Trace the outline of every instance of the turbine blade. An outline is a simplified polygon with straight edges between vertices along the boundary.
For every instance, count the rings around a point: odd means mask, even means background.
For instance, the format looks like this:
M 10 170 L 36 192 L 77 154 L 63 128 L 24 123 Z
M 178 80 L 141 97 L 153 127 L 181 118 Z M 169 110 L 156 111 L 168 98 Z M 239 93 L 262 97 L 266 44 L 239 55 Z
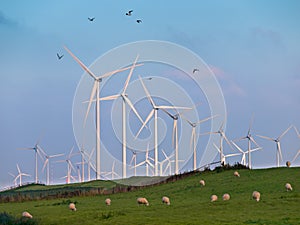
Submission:
M 94 73 L 88 69 L 89 68 L 85 66 L 72 52 L 65 46 L 64 47 L 65 49 L 75 60 L 88 74 L 96 80 L 97 80 L 97 79 L 96 75 L 92 74 Z
M 130 80 L 134 69 L 134 67 L 133 67 L 130 69 L 130 72 L 125 83 L 123 90 L 123 94 L 125 94 Z M 136 64 L 139 56 L 138 54 L 133 64 L 133 66 L 137 65 Z
M 154 113 L 154 109 L 152 109 L 147 118 L 138 132 L 135 137 L 135 139 L 138 137 L 142 130 L 146 125 L 150 119 L 153 115 Z
M 255 135 L 264 139 L 270 140 L 273 141 L 275 140 L 269 137 L 260 135 Z
M 215 148 L 216 148 L 219 153 L 221 153 L 220 150 L 214 142 L 213 144 Z
M 260 147 L 257 142 L 256 142 L 252 136 L 250 137 L 250 141 L 251 141 L 258 147 Z
M 300 148 L 298 151 L 291 162 L 293 163 L 297 158 L 298 157 L 300 153 Z
M 231 142 L 241 153 L 245 153 L 244 152 L 235 142 L 231 141 Z
M 173 106 L 158 106 L 155 108 L 162 109 L 176 109 L 174 110 L 179 109 L 192 109 L 188 107 Z
M 118 98 L 119 97 L 121 96 L 119 95 L 111 95 L 113 96 L 108 96 L 100 98 L 100 101 L 114 100 Z M 92 100 L 95 101 L 97 100 Z
M 196 123 L 196 124 L 200 124 L 209 120 L 213 118 L 219 116 L 217 115 L 213 115 L 215 116 L 211 116 L 201 120 L 197 122 Z
M 44 163 L 43 168 L 42 166 L 42 170 L 43 172 L 45 168 L 49 161 L 49 159 L 47 158 Z
M 278 140 L 280 140 L 292 127 L 292 125 L 288 127 L 277 139 Z
M 300 139 L 300 134 L 297 128 L 296 127 L 295 125 L 294 128 L 294 129 L 297 134 L 297 135 Z
M 119 69 L 109 72 L 108 72 L 103 75 L 98 78 L 101 79 L 102 79 L 110 76 L 123 71 L 130 69 L 133 67 L 133 68 L 138 67 L 144 65 L 142 64 L 138 64 L 134 65 L 127 67 Z
M 139 75 L 139 79 L 147 96 L 148 99 L 153 108 L 156 108 L 156 106 L 151 96 L 144 83 L 142 80 L 142 79 Z
M 84 121 L 84 126 L 85 126 L 87 119 L 91 106 L 92 102 L 96 92 L 98 83 L 96 82 L 98 81 L 95 81 L 93 86 L 89 101 L 89 102 L 86 113 Z M 98 97 L 97 95 L 96 99 Z M 97 102 L 97 99 L 96 100 Z
M 144 122 L 134 106 L 128 97 L 124 96 L 124 98 L 126 102 L 130 107 L 138 118 L 143 125 Z

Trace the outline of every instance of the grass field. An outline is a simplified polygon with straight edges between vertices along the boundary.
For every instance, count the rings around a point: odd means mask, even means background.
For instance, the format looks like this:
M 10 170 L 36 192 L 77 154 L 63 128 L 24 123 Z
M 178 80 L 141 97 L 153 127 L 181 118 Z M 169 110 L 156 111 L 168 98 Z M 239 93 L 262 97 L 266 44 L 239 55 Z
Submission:
M 121 193 L 109 195 L 100 195 L 88 197 L 79 197 L 68 199 L 43 200 L 37 201 L 30 201 L 19 203 L 0 203 L 0 212 L 6 212 L 19 217 L 23 211 L 28 210 L 40 224 L 53 224 L 61 225 L 68 224 L 72 225 L 79 224 L 193 224 L 287 224 L 300 224 L 300 168 L 270 168 L 272 169 L 248 170 L 239 170 L 241 177 L 233 177 L 233 170 L 224 171 L 219 173 L 215 171 L 195 174 L 187 178 L 170 183 L 126 193 Z M 251 195 L 254 190 L 261 191 L 261 202 L 252 201 Z M 150 204 L 149 206 L 137 205 L 136 200 L 137 197 L 146 197 Z M 171 206 L 164 205 L 160 202 L 163 195 L 169 196 L 171 201 Z M 77 211 L 73 212 L 68 209 L 68 200 L 76 202 Z M 285 189 L 285 182 L 291 183 L 293 187 L 293 191 L 288 193 Z M 223 201 L 221 196 L 225 193 L 229 193 L 232 198 L 228 201 Z M 216 202 L 210 202 L 210 195 L 217 194 L 220 199 Z M 112 201 L 112 206 L 106 206 L 104 201 L 109 196 Z M 199 179 L 203 179 L 207 182 L 205 187 L 200 187 L 199 183 Z

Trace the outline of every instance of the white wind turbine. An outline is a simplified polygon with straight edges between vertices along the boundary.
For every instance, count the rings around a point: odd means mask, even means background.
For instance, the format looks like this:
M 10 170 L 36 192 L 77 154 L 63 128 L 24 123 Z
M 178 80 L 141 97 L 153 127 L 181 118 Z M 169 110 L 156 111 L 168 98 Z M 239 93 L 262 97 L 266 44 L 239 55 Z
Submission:
M 101 175 L 100 166 L 100 84 L 104 78 L 111 76 L 119 72 L 121 72 L 132 68 L 133 67 L 139 66 L 140 65 L 136 65 L 116 70 L 106 73 L 100 76 L 96 76 L 93 72 L 78 59 L 68 48 L 64 47 L 66 50 L 82 68 L 94 79 L 94 82 L 91 94 L 90 96 L 87 110 L 84 123 L 85 124 L 94 98 L 96 95 L 95 109 L 96 107 L 96 179 L 100 179 L 100 173 Z
M 43 153 L 45 157 L 44 165 L 43 166 L 42 171 L 44 171 L 47 166 L 46 175 L 46 182 L 48 186 L 50 183 L 50 159 L 61 156 L 65 155 L 63 154 L 47 155 L 43 150 Z
M 248 149 L 247 151 L 243 151 L 235 142 L 231 141 L 231 142 L 242 154 L 242 159 L 240 163 L 245 166 L 246 166 L 246 154 L 249 154 L 251 152 L 258 151 L 256 150 L 260 150 L 263 148 L 259 147 L 258 147 L 254 149 L 250 149 L 250 150 Z M 249 162 L 248 160 L 248 164 L 249 166 Z M 250 160 L 250 164 L 252 164 L 251 162 Z
M 128 94 L 126 93 L 133 71 L 136 66 L 137 60 L 138 60 L 138 56 L 137 56 L 130 70 L 130 72 L 125 83 L 123 90 L 121 94 L 109 96 L 101 98 L 100 97 L 100 101 L 109 100 L 114 100 L 120 97 L 122 98 L 122 177 L 126 179 L 127 174 L 126 173 L 126 167 L 127 163 L 126 150 L 127 146 L 125 145 L 127 144 L 126 133 L 127 128 L 126 127 L 126 105 L 127 103 L 141 122 L 143 125 L 143 121 L 144 122 L 135 108 L 131 101 L 128 97 Z M 138 64 L 141 65 L 143 64 Z
M 133 168 L 136 168 L 141 166 L 144 165 L 146 166 L 146 176 L 149 176 L 149 166 L 153 168 L 154 168 L 154 166 L 150 161 L 150 160 L 154 161 L 153 160 L 149 155 L 149 145 L 148 143 L 147 148 L 145 155 L 145 160 L 134 166 Z
M 226 165 L 226 158 L 236 156 L 243 154 L 241 153 L 234 153 L 225 155 L 223 151 L 221 150 L 221 146 L 218 148 L 215 144 L 214 142 L 213 144 L 215 148 L 216 148 L 220 155 L 220 160 L 221 158 L 220 162 L 221 160 L 221 165 Z
M 174 157 L 174 153 L 169 156 L 168 157 L 164 150 L 162 150 L 162 152 L 165 158 L 164 160 L 160 162 L 160 176 L 162 176 L 167 173 L 166 172 L 169 168 L 169 174 L 167 175 L 171 175 L 172 173 L 171 163 L 175 162 L 175 161 L 170 159 L 173 157 Z M 163 170 L 163 166 L 167 161 L 167 167 L 166 165 L 165 170 Z
M 22 184 L 22 176 L 29 176 L 31 175 L 21 172 L 21 171 L 17 163 L 16 167 L 17 165 L 18 174 L 15 178 L 14 183 L 17 183 L 17 179 L 19 178 L 19 186 L 23 185 Z
M 16 179 L 16 175 L 15 175 L 12 173 L 8 172 L 9 175 L 13 177 L 14 181 L 13 179 L 14 183 L 14 186 L 17 186 L 17 183 L 15 177 Z
M 281 166 L 280 165 L 280 158 L 282 161 L 282 155 L 280 141 L 283 136 L 292 128 L 292 125 L 286 129 L 279 137 L 275 138 L 267 137 L 268 136 L 256 135 L 258 136 L 265 139 L 272 141 L 274 141 L 276 144 L 276 157 L 277 167 Z
M 200 135 L 211 134 L 219 134 L 220 136 L 220 145 L 219 149 L 217 146 L 218 151 L 220 154 L 220 161 L 223 162 L 223 155 L 224 157 L 223 150 L 223 140 L 225 139 L 226 143 L 227 142 L 231 149 L 232 149 L 232 148 L 231 144 L 225 134 L 224 129 L 223 131 L 224 123 L 225 122 L 223 122 L 220 127 L 218 131 L 212 132 L 210 132 L 202 134 Z
M 207 121 L 217 116 L 218 115 L 208 117 L 204 119 L 200 120 L 196 122 L 192 122 L 186 118 L 182 115 L 182 117 L 192 128 L 192 130 L 190 142 L 190 147 L 193 151 L 193 169 L 196 170 L 197 168 L 197 151 L 196 146 L 197 148 L 196 137 L 196 127 L 202 123 Z
M 254 139 L 251 133 L 251 129 L 253 121 L 253 117 L 252 116 L 252 120 L 251 120 L 247 134 L 247 135 L 237 140 L 243 140 L 247 139 L 248 141 L 248 148 L 247 152 L 248 156 L 248 168 L 250 169 L 252 168 L 251 159 L 251 142 L 255 144 L 258 149 L 260 147 Z M 245 164 L 246 166 L 246 163 Z
M 187 107 L 168 106 L 160 105 L 162 106 L 156 105 L 151 96 L 140 76 L 139 77 L 140 81 L 146 94 L 149 101 L 152 107 L 152 109 L 149 114 L 142 126 L 138 132 L 135 138 L 137 138 L 142 130 L 146 125 L 153 115 L 154 115 L 154 172 L 156 177 L 158 174 L 158 140 L 157 121 L 157 111 L 160 109 L 175 109 L 173 110 L 180 109 L 192 109 Z M 178 167 L 178 150 L 175 154 L 176 158 L 175 159 L 175 164 L 176 164 L 175 168 L 175 172 L 177 175 L 179 170 Z
M 60 160 L 56 162 L 66 162 L 67 164 L 67 175 L 64 177 L 67 178 L 66 183 L 68 184 L 70 183 L 70 179 L 72 178 L 74 179 L 71 174 L 72 170 L 75 172 L 76 172 L 76 171 L 71 161 L 71 157 L 75 154 L 72 154 L 74 147 L 75 146 L 73 146 L 70 151 L 68 155 L 65 160 Z
M 118 173 L 115 172 L 115 159 L 113 162 L 111 171 L 106 173 L 106 177 L 107 176 L 111 175 L 111 180 L 114 180 L 116 175 L 116 177 L 120 177 Z
M 39 145 L 39 139 L 34 146 L 29 148 L 22 148 L 19 150 L 33 150 L 35 153 L 35 183 L 38 183 L 38 154 L 43 161 L 43 158 L 41 154 L 41 152 L 43 152 L 42 148 Z
M 88 181 L 92 180 L 91 179 L 91 174 L 90 176 L 91 172 L 91 169 L 95 171 L 96 171 L 96 170 L 93 164 L 92 165 L 92 160 L 91 160 L 93 155 L 95 151 L 95 149 L 94 147 L 89 155 L 88 153 L 84 151 L 85 156 L 86 154 L 86 160 L 87 158 L 86 162 L 88 166 L 87 168 L 88 170 Z

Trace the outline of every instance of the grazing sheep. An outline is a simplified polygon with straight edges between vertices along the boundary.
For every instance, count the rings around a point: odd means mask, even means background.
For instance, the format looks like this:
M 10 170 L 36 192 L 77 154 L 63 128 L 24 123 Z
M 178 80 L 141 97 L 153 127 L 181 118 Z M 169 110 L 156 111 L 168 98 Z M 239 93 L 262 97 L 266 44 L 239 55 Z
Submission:
M 105 204 L 108 206 L 112 205 L 111 204 L 111 200 L 112 199 L 108 198 L 105 200 Z
M 240 177 L 240 175 L 238 171 L 235 171 L 234 174 L 234 176 L 239 177 Z
M 286 164 L 287 167 L 290 167 L 291 166 L 291 162 L 289 161 L 287 161 Z
M 205 181 L 204 180 L 200 180 L 199 182 L 201 186 L 205 186 Z
M 224 201 L 230 200 L 230 195 L 227 193 L 225 193 L 222 198 Z
M 164 196 L 163 198 L 162 196 L 162 203 L 164 203 L 168 205 L 170 205 L 170 201 L 169 197 Z
M 286 183 L 285 187 L 287 191 L 292 191 L 293 189 L 290 183 Z
M 258 202 L 259 200 L 260 202 L 260 192 L 256 191 L 255 190 L 252 194 L 252 198 Z
M 217 195 L 212 195 L 211 198 L 211 202 L 214 202 L 218 200 L 218 199 Z
M 137 202 L 139 205 L 142 204 L 148 206 L 149 206 L 149 203 L 147 199 L 145 198 L 140 198 L 142 197 L 138 198 L 137 197 Z
M 32 218 L 32 216 L 29 212 L 25 211 L 22 213 L 22 217 L 31 218 Z
M 76 208 L 74 203 L 70 203 L 69 205 L 69 209 L 73 211 L 76 211 Z

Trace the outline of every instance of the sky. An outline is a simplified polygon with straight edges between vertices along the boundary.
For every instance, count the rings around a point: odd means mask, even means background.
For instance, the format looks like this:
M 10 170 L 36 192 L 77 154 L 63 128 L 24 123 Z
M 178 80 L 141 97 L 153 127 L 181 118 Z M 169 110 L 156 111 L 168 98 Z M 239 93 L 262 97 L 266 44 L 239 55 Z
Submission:
M 74 152 L 78 150 L 73 124 L 73 101 L 84 73 L 82 69 L 66 51 L 63 46 L 67 47 L 88 66 L 110 50 L 125 44 L 145 40 L 167 41 L 188 49 L 201 58 L 213 72 L 223 92 L 227 112 L 226 125 L 226 134 L 229 139 L 233 140 L 246 135 L 251 118 L 253 117 L 252 131 L 255 139 L 264 150 L 253 154 L 253 168 L 275 167 L 275 143 L 256 136 L 257 134 L 276 138 L 292 124 L 300 129 L 299 115 L 300 111 L 300 54 L 299 1 L 293 0 L 254 0 L 170 1 L 32 1 L 2 0 L 0 6 L 0 100 L 1 104 L 0 117 L 0 151 L 2 155 L 0 159 L 0 189 L 13 185 L 13 177 L 7 173 L 17 174 L 17 162 L 22 171 L 32 176 L 23 179 L 30 183 L 34 178 L 34 153 L 19 149 L 33 146 L 37 141 L 48 154 L 68 153 L 74 145 Z M 210 115 L 208 103 L 192 82 L 184 78 L 180 71 L 170 67 L 149 63 L 132 75 L 132 82 L 138 80 L 138 72 L 172 80 L 186 90 L 195 105 L 201 101 L 202 107 L 197 107 L 197 113 L 203 118 Z M 294 157 L 300 147 L 300 140 L 292 128 L 282 139 L 283 164 Z M 119 149 L 121 146 L 110 131 L 112 126 L 104 117 L 101 129 L 108 148 Z M 67 165 L 53 161 L 51 169 L 52 182 L 63 183 Z M 120 79 L 111 78 L 112 85 L 103 90 L 103 95 L 115 93 L 114 88 L 119 92 L 122 88 L 126 77 L 125 73 Z M 145 99 L 135 106 L 141 111 L 141 116 L 145 120 L 151 109 Z M 165 115 L 160 114 L 162 124 L 168 133 L 172 124 Z M 104 104 L 102 114 L 110 113 L 114 103 Z M 140 126 L 131 111 L 130 117 L 134 124 L 132 129 L 136 132 Z M 39 174 L 41 182 L 45 182 L 45 173 L 41 171 L 43 163 L 39 161 Z M 155 83 L 146 85 L 154 91 Z M 132 9 L 132 16 L 128 17 L 125 13 Z M 291 166 L 298 166 L 300 162 L 299 158 Z M 60 60 L 56 57 L 56 53 L 65 56 Z M 78 155 L 74 157 L 74 164 L 80 160 Z M 204 126 L 200 133 L 211 130 Z M 115 157 L 120 159 L 120 153 L 112 153 Z M 208 139 L 200 136 L 199 140 L 204 142 Z M 246 148 L 246 143 L 239 142 L 241 147 Z M 95 17 L 94 21 L 89 21 L 87 17 Z M 136 19 L 141 19 L 142 23 L 136 23 Z M 241 160 L 235 157 L 232 162 Z M 121 106 L 116 102 L 116 108 Z M 179 121 L 183 127 L 184 121 Z M 191 169 L 185 166 L 183 170 Z M 145 138 L 150 134 L 144 133 Z M 139 161 L 144 160 L 139 156 Z

